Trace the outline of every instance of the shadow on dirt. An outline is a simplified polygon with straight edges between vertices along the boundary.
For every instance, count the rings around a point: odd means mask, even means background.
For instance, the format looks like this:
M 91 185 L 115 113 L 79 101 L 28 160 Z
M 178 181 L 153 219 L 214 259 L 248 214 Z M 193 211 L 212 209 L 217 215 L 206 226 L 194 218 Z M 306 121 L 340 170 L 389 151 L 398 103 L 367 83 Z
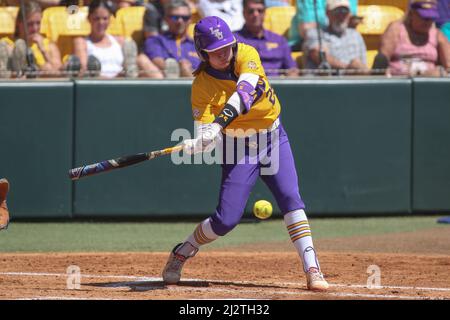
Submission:
M 286 287 L 277 285 L 252 283 L 248 282 L 243 283 L 241 282 L 225 281 L 203 280 L 187 280 L 181 281 L 176 285 L 167 285 L 162 281 L 150 280 L 148 281 L 130 281 L 116 282 L 94 283 L 87 283 L 82 286 L 89 286 L 105 288 L 129 288 L 130 291 L 137 292 L 157 290 L 168 290 L 171 288 L 179 287 L 190 288 L 199 288 L 222 287 L 238 288 L 240 287 L 244 288 L 271 289 L 287 289 Z M 302 286 L 298 288 L 289 287 L 289 289 L 296 289 L 303 290 Z

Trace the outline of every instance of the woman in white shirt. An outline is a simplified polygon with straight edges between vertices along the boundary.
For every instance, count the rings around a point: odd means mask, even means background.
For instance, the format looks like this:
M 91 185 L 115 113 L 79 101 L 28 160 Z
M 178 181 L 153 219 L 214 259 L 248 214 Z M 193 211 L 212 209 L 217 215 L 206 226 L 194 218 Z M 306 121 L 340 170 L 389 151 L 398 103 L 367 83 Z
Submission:
M 108 2 L 104 0 L 93 0 L 89 6 L 88 20 L 91 26 L 91 34 L 87 37 L 77 37 L 74 41 L 74 54 L 80 59 L 81 67 L 81 73 L 88 72 L 95 75 L 99 72 L 101 77 L 110 78 L 123 75 L 130 77 L 138 77 L 138 72 L 136 64 L 137 49 L 134 40 L 124 40 L 124 38 L 119 36 L 112 36 L 106 32 L 110 23 L 110 17 L 113 12 Z

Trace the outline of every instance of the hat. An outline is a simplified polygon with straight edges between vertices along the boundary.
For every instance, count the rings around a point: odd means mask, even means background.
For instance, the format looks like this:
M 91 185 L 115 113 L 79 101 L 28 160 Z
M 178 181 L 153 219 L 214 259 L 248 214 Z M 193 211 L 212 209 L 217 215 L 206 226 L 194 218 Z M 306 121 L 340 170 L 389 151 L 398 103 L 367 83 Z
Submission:
M 349 0 L 327 0 L 327 10 L 333 10 L 339 7 L 345 7 L 349 9 L 350 9 L 350 5 Z
M 410 0 L 410 4 L 409 6 L 410 8 L 415 10 L 422 18 L 427 19 L 435 20 L 439 18 L 439 13 L 437 7 L 437 1 L 435 0 Z

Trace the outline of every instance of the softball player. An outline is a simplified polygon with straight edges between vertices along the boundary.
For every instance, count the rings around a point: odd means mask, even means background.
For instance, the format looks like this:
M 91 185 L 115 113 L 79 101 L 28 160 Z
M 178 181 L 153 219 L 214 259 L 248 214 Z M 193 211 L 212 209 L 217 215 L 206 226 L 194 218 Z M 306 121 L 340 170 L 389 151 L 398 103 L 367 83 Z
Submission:
M 295 165 L 287 135 L 279 119 L 281 107 L 278 99 L 269 84 L 257 52 L 253 47 L 237 42 L 227 24 L 219 17 L 211 16 L 204 18 L 197 23 L 194 30 L 195 47 L 202 62 L 194 74 L 191 97 L 194 119 L 201 122 L 196 139 L 184 140 L 184 151 L 190 154 L 211 150 L 222 134 L 226 146 L 231 136 L 237 129 L 248 130 L 252 129 L 269 136 L 267 145 L 256 147 L 266 149 L 267 154 L 277 154 L 275 170 L 270 174 L 264 175 L 260 174 L 265 167 L 261 160 L 256 162 L 249 161 L 251 144 L 247 142 L 249 137 L 232 137 L 232 141 L 244 141 L 247 149 L 242 159 L 222 164 L 222 179 L 218 206 L 214 214 L 199 224 L 194 231 L 184 242 L 177 245 L 172 251 L 162 274 L 164 282 L 168 284 L 176 284 L 180 280 L 182 268 L 187 259 L 193 257 L 202 245 L 209 243 L 231 231 L 241 220 L 249 195 L 260 175 L 273 194 L 282 212 L 291 239 L 302 261 L 307 280 L 307 288 L 313 290 L 326 290 L 328 285 L 322 274 L 313 245 L 310 228 L 304 210 L 305 206 L 300 196 Z M 224 150 L 224 159 L 230 150 L 228 145 Z M 277 140 L 269 138 L 276 136 Z

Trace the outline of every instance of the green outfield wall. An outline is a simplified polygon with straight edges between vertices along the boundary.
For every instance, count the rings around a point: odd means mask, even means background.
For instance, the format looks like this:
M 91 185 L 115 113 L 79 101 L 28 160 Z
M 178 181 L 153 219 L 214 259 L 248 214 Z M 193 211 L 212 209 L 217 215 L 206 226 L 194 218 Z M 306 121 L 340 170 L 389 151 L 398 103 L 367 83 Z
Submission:
M 22 82 L 0 82 L 0 177 L 7 177 L 11 184 L 11 190 L 8 203 L 11 210 L 12 218 L 57 217 L 67 218 L 72 216 L 72 184 L 66 177 L 66 170 L 73 164 L 74 98 L 74 84 L 70 81 L 56 81 Z
M 129 154 L 163 148 L 179 142 L 171 134 L 176 129 L 185 129 L 178 133 L 191 134 L 193 130 L 190 102 L 190 81 L 118 80 L 109 81 L 82 80 L 71 82 L 0 82 L 0 175 L 11 179 L 12 189 L 9 204 L 15 218 L 59 217 L 63 218 L 207 216 L 213 212 L 217 203 L 220 180 L 220 165 L 175 165 L 168 156 L 131 167 L 72 182 L 66 177 L 69 168 Z M 311 215 L 383 214 L 450 211 L 450 140 L 450 80 L 354 78 L 356 79 L 273 80 L 272 84 L 282 104 L 282 122 L 288 133 L 296 161 L 301 192 Z M 275 201 L 264 184 L 259 181 L 246 207 L 246 215 L 250 214 L 252 203 L 260 198 Z
M 413 177 L 414 181 L 412 194 L 413 202 L 412 206 L 415 211 L 449 211 L 450 205 L 450 81 L 438 79 L 415 79 L 413 86 L 413 113 L 414 117 L 413 128 L 413 139 L 414 143 L 413 150 Z
M 76 101 L 75 166 L 125 155 L 165 148 L 177 143 L 171 141 L 171 134 L 174 129 L 181 128 L 192 131 L 193 127 L 190 105 L 190 82 L 139 81 L 133 82 L 107 82 L 81 81 L 76 83 Z M 74 216 L 80 217 L 91 216 L 121 216 L 131 214 L 135 216 L 144 216 L 190 214 L 205 214 L 213 210 L 216 203 L 220 176 L 220 171 L 217 166 L 185 165 L 173 165 L 170 157 L 164 157 L 132 167 L 80 180 L 74 184 Z

